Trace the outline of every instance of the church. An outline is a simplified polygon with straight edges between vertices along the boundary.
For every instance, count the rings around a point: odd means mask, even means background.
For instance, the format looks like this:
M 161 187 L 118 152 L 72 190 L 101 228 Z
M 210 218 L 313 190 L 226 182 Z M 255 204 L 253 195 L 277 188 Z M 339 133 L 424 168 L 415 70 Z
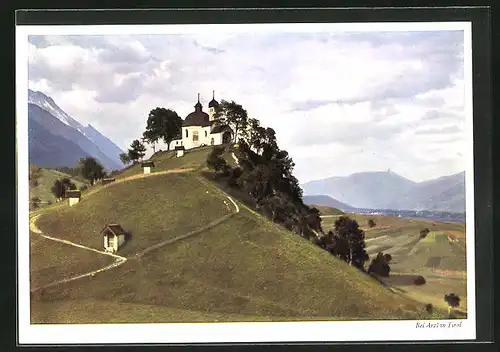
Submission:
M 229 126 L 217 124 L 217 120 L 215 117 L 215 109 L 219 104 L 215 99 L 215 91 L 213 91 L 213 98 L 208 104 L 208 113 L 203 111 L 203 107 L 200 101 L 200 95 L 198 92 L 198 100 L 194 107 L 194 111 L 188 114 L 184 120 L 182 125 L 181 138 L 171 141 L 170 146 L 170 150 L 183 146 L 186 150 L 207 145 L 218 145 L 230 143 L 233 139 L 233 131 Z M 157 151 L 167 149 L 165 144 L 163 142 L 150 146 Z

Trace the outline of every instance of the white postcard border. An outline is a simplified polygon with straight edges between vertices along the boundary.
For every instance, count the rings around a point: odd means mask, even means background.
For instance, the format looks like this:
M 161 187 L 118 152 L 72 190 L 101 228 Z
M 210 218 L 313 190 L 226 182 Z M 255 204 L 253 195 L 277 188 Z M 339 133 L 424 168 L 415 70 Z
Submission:
M 16 26 L 16 104 L 18 224 L 17 244 L 18 256 L 18 343 L 23 344 L 91 344 L 114 343 L 124 344 L 141 343 L 191 343 L 286 342 L 291 341 L 300 342 L 397 341 L 467 340 L 476 338 L 474 248 L 474 201 L 472 79 L 472 42 L 470 22 L 415 22 L 411 23 L 345 23 L 257 24 L 201 25 L 67 26 Z M 191 34 L 210 31 L 224 33 L 267 31 L 279 28 L 287 32 L 347 31 L 405 31 L 464 30 L 465 108 L 469 147 L 466 152 L 466 197 L 468 308 L 468 318 L 463 320 L 437 321 L 368 321 L 288 322 L 270 323 L 266 322 L 244 323 L 119 324 L 85 325 L 30 325 L 29 265 L 29 232 L 28 141 L 27 96 L 28 84 L 28 35 L 92 35 L 113 34 L 117 35 L 138 34 Z M 447 327 L 452 323 L 460 323 L 460 327 Z M 417 324 L 424 324 L 424 328 L 417 328 Z

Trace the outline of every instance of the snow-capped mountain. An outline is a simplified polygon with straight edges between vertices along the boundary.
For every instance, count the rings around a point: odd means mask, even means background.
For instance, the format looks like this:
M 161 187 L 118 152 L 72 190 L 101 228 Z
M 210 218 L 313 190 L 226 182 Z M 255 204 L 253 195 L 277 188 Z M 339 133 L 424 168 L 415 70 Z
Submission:
M 60 137 L 74 144 L 86 154 L 94 157 L 100 161 L 107 170 L 118 169 L 123 167 L 118 155 L 124 152 L 114 143 L 108 138 L 103 135 L 91 125 L 84 126 L 68 114 L 57 105 L 52 98 L 41 92 L 28 90 L 29 116 L 29 122 L 37 121 L 29 131 L 39 136 L 58 136 L 53 140 L 47 141 L 37 139 L 38 146 L 51 144 L 53 149 L 55 140 L 61 141 Z M 57 157 L 48 154 L 46 155 L 30 146 L 30 152 L 38 156 L 38 161 L 34 160 L 31 162 L 46 164 L 47 167 L 55 165 L 73 167 L 77 161 L 76 156 L 82 153 L 73 153 L 73 157 L 65 156 L 64 160 L 71 160 L 72 164 L 68 166 L 66 161 L 62 164 L 58 164 L 59 160 L 51 160 Z M 34 130 L 44 126 L 45 131 L 42 135 Z
M 84 128 L 85 127 L 75 120 L 65 112 L 56 104 L 52 98 L 39 91 L 35 91 L 28 89 L 28 103 L 36 105 L 45 110 L 58 119 L 63 123 L 80 131 L 81 133 Z

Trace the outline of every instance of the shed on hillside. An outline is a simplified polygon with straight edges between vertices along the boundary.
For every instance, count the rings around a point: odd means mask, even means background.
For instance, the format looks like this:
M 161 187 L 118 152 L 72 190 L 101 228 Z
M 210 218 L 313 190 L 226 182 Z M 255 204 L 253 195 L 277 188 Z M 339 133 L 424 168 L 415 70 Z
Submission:
M 123 228 L 118 224 L 107 224 L 101 232 L 104 240 L 104 247 L 105 251 L 112 252 L 117 252 L 119 247 L 125 242 L 125 238 L 126 234 Z
M 143 168 L 144 172 L 144 174 L 148 174 L 151 173 L 151 168 L 154 168 L 155 166 L 153 161 L 144 161 L 143 163 L 142 161 L 141 167 Z
M 79 190 L 66 190 L 65 193 L 65 197 L 69 199 L 69 205 L 72 206 L 76 204 L 80 201 L 81 195 L 81 191 Z
M 183 156 L 185 151 L 185 147 L 183 146 L 177 146 L 175 147 L 176 155 L 177 157 L 181 157 Z

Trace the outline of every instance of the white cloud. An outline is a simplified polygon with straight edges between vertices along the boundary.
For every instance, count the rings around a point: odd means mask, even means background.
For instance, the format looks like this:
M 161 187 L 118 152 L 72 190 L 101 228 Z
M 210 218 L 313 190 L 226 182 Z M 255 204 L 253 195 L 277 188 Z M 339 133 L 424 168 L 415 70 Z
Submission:
M 273 34 L 255 33 L 251 34 L 211 33 L 183 35 L 38 37 L 30 39 L 30 87 L 51 95 L 62 108 L 81 123 L 90 123 L 122 147 L 127 147 L 133 139 L 141 137 L 149 110 L 159 106 L 174 109 L 182 118 L 192 111 L 198 92 L 205 107 L 215 90 L 217 99 L 235 100 L 246 108 L 250 116 L 275 129 L 281 146 L 292 154 L 300 181 L 362 171 L 390 169 L 416 181 L 464 170 L 463 162 L 458 153 L 464 151 L 464 94 L 462 40 L 460 33 L 399 33 L 331 34 L 327 33 L 289 34 L 277 32 Z

